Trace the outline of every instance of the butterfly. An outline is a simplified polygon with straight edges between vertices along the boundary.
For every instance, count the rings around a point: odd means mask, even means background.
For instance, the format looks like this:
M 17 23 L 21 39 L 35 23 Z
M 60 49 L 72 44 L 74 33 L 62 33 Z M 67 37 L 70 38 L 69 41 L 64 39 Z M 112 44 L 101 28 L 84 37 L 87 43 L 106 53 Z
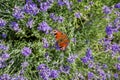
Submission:
M 70 41 L 68 38 L 68 36 L 64 33 L 58 30 L 53 30 L 52 33 L 53 33 L 55 37 L 56 43 L 60 49 L 60 50 L 64 51 L 68 45 Z

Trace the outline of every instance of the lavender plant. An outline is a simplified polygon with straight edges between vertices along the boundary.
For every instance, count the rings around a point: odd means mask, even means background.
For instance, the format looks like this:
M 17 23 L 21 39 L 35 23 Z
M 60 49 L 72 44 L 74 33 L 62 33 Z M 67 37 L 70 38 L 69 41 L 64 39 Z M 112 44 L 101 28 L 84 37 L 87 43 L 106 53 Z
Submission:
M 94 1 L 82 0 L 27 0 L 23 1 L 19 0 L 0 0 L 0 80 L 58 80 L 120 80 L 120 5 L 119 1 L 107 0 L 106 1 L 100 0 Z M 56 43 L 54 37 L 50 32 L 56 28 L 62 32 L 66 33 L 70 41 L 68 46 L 65 51 L 61 51 Z

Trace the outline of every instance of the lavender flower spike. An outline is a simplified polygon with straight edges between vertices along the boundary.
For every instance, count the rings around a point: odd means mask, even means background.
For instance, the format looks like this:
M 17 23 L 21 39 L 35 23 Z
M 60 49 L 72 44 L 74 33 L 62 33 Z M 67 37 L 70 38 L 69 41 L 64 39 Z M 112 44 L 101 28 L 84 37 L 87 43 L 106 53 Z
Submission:
M 0 19 L 0 28 L 4 27 L 6 25 L 6 21 L 1 18 Z
M 40 23 L 38 29 L 40 31 L 42 31 L 46 33 L 47 35 L 49 32 L 50 31 L 53 29 L 44 21 Z
M 24 18 L 24 14 L 23 10 L 19 7 L 14 6 L 16 7 L 13 9 L 14 11 L 12 15 L 13 15 L 13 17 L 17 18 L 15 19 L 20 19 Z
M 24 56 L 29 56 L 32 52 L 32 50 L 28 47 L 24 47 L 21 52 Z

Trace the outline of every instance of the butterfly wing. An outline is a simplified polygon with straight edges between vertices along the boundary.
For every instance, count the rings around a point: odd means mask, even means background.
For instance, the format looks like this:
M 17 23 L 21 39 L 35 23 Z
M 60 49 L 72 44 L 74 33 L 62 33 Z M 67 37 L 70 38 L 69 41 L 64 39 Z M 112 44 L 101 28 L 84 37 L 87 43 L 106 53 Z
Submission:
M 59 42 L 58 41 L 58 46 L 59 46 L 61 50 L 65 50 L 68 45 L 69 41 L 68 39 L 64 39 L 63 41 Z
M 63 33 L 57 30 L 53 30 L 53 33 L 55 37 L 56 41 L 62 40 L 60 39 L 63 37 L 61 37 Z
M 67 35 L 57 30 L 53 30 L 53 32 L 55 36 L 56 41 L 58 45 L 61 50 L 65 50 L 69 43 L 69 39 L 68 39 Z

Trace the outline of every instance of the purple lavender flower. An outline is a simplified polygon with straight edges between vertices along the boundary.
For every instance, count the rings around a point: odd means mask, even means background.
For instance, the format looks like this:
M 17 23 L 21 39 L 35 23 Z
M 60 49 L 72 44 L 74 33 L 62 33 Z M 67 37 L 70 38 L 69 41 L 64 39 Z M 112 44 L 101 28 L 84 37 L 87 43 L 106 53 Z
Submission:
M 120 16 L 120 12 L 118 11 L 114 11 L 115 14 L 119 17 Z
M 116 25 L 117 29 L 120 29 L 120 24 L 118 24 Z
M 106 30 L 105 30 L 107 35 L 112 35 L 113 33 L 112 25 L 108 25 L 106 28 Z
M 118 63 L 115 65 L 118 70 L 120 71 L 120 63 Z
M 120 77 L 119 76 L 116 72 L 114 75 L 115 80 L 116 79 Z
M 56 50 L 60 50 L 60 48 L 57 42 L 55 42 L 55 48 Z
M 120 20 L 120 18 L 118 16 L 114 21 L 115 26 L 117 24 L 119 24 Z
M 116 27 L 114 27 L 116 31 L 113 32 L 118 32 L 118 31 L 120 28 L 120 23 L 119 25 L 120 21 L 120 18 L 118 16 L 114 21 L 114 26 Z
M 32 50 L 28 47 L 24 47 L 21 51 L 22 55 L 27 56 L 29 56 L 32 52 Z
M 53 29 L 44 21 L 40 23 L 38 29 L 40 31 L 42 31 L 46 33 L 47 35 L 49 32 L 50 31 Z
M 92 51 L 89 47 L 86 52 L 86 56 L 89 60 L 93 60 Z
M 91 49 L 89 47 L 86 52 L 86 57 L 91 57 L 92 53 Z
M 95 68 L 95 63 L 92 61 L 91 60 L 88 64 L 88 67 L 91 68 Z
M 105 70 L 99 69 L 98 70 L 99 75 L 103 78 L 102 79 L 106 80 L 104 79 L 106 79 L 106 73 L 103 71 Z
M 103 64 L 103 68 L 108 68 L 107 64 Z
M 20 30 L 19 26 L 17 22 L 12 22 L 11 25 L 11 27 L 14 31 L 19 32 L 21 29 Z
M 29 63 L 25 61 L 26 62 L 21 63 L 22 68 L 26 68 L 29 64 Z
M 54 79 L 58 77 L 59 75 L 59 71 L 55 70 L 51 70 L 50 72 L 50 76 L 49 77 Z
M 51 71 L 49 68 L 48 68 L 41 70 L 39 73 L 40 77 L 44 80 L 49 80 L 49 78 Z
M 86 64 L 87 63 L 89 62 L 87 61 L 93 60 L 92 52 L 90 48 L 88 48 L 86 52 L 86 56 L 82 58 L 81 57 L 82 62 Z
M 116 5 L 113 7 L 118 8 L 120 9 L 120 3 L 116 3 L 118 4 L 114 4 Z
M 49 80 L 49 74 L 51 73 L 47 72 L 43 72 L 43 71 L 39 73 L 40 77 L 44 80 Z
M 23 10 L 19 7 L 14 6 L 16 7 L 13 9 L 14 11 L 12 15 L 17 19 L 21 19 L 24 18 L 24 14 Z
M 55 16 L 56 18 L 55 13 L 50 13 L 50 18 L 53 19 L 54 19 Z
M 120 56 L 116 59 L 118 59 L 119 62 L 120 60 Z
M 58 18 L 54 13 L 50 13 L 50 18 L 54 21 L 56 22 L 58 19 Z
M 60 24 L 61 23 L 64 21 L 64 17 L 61 16 L 57 16 L 53 13 L 51 13 L 50 16 L 51 19 L 56 22 L 57 20 Z
M 95 3 L 92 1 L 90 1 L 89 4 L 92 5 Z
M 59 6 L 61 6 L 66 5 L 69 10 L 71 10 L 71 8 L 72 2 L 71 2 L 68 0 L 58 0 L 57 2 Z
M 9 48 L 3 44 L 0 44 L 0 50 L 7 51 Z
M 27 4 L 27 2 L 32 2 L 32 0 L 25 0 Z
M 2 32 L 2 36 L 1 34 L 2 38 L 4 38 L 4 40 L 7 36 L 7 34 L 3 33 Z
M 73 54 L 71 55 L 67 58 L 67 60 L 69 63 L 73 63 L 78 56 Z
M 64 0 L 65 5 L 67 6 L 68 10 L 72 10 L 71 9 L 72 2 L 71 2 L 68 0 Z
M 41 0 L 36 0 L 39 2 L 41 2 Z
M 41 71 L 39 73 L 40 77 L 44 80 L 49 80 L 49 78 L 53 78 L 54 79 L 58 77 L 59 76 L 59 72 L 56 70 L 51 70 L 44 64 L 40 64 L 37 68 L 37 70 Z
M 58 16 L 57 20 L 60 24 L 61 23 L 65 20 L 64 19 L 62 16 Z
M 48 68 L 46 64 L 41 64 L 37 67 L 37 71 L 38 69 L 40 71 Z
M 94 77 L 94 73 L 90 72 L 88 72 L 88 79 L 92 79 Z
M 6 25 L 6 21 L 1 18 L 0 19 L 0 28 L 4 27 Z
M 101 69 L 101 65 L 98 61 L 96 64 L 95 62 L 95 70 L 96 68 L 98 73 L 99 71 L 103 69 Z
M 70 70 L 70 67 L 68 66 L 62 65 L 64 66 L 60 66 L 60 72 L 67 74 L 69 74 Z
M 109 7 L 105 6 L 103 6 L 103 12 L 106 14 L 110 14 L 111 13 L 111 9 Z
M 3 74 L 0 76 L 0 80 L 11 80 L 11 78 L 9 74 Z
M 39 14 L 39 10 L 36 4 L 31 2 L 27 2 L 24 7 L 24 11 L 27 13 L 32 15 L 36 15 L 38 12 Z
M 48 48 L 49 47 L 49 43 L 48 42 L 45 38 L 42 38 L 43 46 L 44 48 Z
M 58 0 L 58 2 L 57 2 L 59 6 L 63 6 L 65 4 L 64 1 L 65 0 Z
M 105 49 L 106 52 L 110 50 L 111 50 L 111 40 L 110 40 L 106 38 L 104 38 L 103 41 L 103 45 Z
M 24 73 L 26 69 L 26 67 L 22 67 L 22 69 L 21 69 L 19 74 L 22 75 L 24 75 Z
M 79 18 L 83 15 L 79 12 L 77 12 L 73 15 L 77 18 Z
M 78 2 L 82 2 L 82 0 L 77 0 Z
M 83 57 L 82 59 L 81 57 L 81 61 L 86 64 L 87 62 L 88 64 L 88 60 L 89 61 L 87 57 Z
M 30 18 L 27 23 L 26 26 L 30 28 L 34 27 L 33 26 L 33 22 L 34 23 L 32 18 Z
M 40 4 L 40 10 L 43 11 L 47 11 L 51 6 L 52 5 L 48 2 L 44 2 Z
M 7 66 L 7 65 L 4 60 L 1 60 L 0 61 L 0 69 L 1 69 Z M 1 59 L 1 56 L 0 58 Z
M 103 41 L 104 45 L 108 45 L 111 44 L 111 40 L 107 38 L 103 38 Z
M 4 53 L 3 55 L 2 53 L 2 58 L 3 60 L 7 60 L 10 56 L 8 53 Z
M 115 53 L 117 53 L 119 50 L 120 49 L 118 44 L 114 43 L 113 45 L 112 43 L 112 51 Z

